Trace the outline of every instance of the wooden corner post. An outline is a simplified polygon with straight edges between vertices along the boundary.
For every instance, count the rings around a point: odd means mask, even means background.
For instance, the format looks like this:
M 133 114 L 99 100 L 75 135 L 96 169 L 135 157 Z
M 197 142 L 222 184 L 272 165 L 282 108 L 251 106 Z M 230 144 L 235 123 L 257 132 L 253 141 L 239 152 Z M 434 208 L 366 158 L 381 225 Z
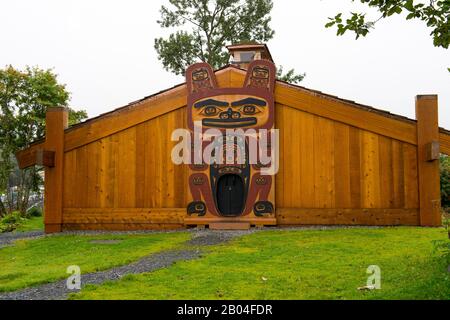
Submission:
M 439 161 L 439 153 L 435 154 L 436 147 L 439 143 L 438 110 L 438 99 L 437 95 L 417 95 L 416 100 L 417 136 L 418 164 L 420 211 L 420 226 L 441 226 L 440 198 L 440 184 Z
M 62 227 L 63 188 L 63 176 L 64 154 L 64 131 L 68 126 L 68 110 L 63 107 L 53 107 L 48 109 L 46 116 L 46 134 L 45 149 L 54 152 L 54 167 L 45 167 L 45 180 L 44 203 L 44 213 L 45 233 L 51 233 L 60 232 Z

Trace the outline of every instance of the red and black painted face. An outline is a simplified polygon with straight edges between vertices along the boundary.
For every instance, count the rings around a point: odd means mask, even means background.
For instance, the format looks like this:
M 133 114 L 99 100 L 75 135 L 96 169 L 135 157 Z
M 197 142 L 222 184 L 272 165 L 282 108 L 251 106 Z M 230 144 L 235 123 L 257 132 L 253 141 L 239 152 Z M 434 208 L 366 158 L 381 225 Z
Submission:
M 253 212 L 255 216 L 261 216 L 273 213 L 274 209 L 272 195 L 272 177 L 261 177 L 260 168 L 249 163 L 248 152 L 249 138 L 244 138 L 241 143 L 233 142 L 231 152 L 223 152 L 231 148 L 225 141 L 234 141 L 234 136 L 224 130 L 229 129 L 266 129 L 271 130 L 274 125 L 274 104 L 275 66 L 272 62 L 260 60 L 251 62 L 243 87 L 237 88 L 219 88 L 213 70 L 208 64 L 202 63 L 189 67 L 186 73 L 188 93 L 188 126 L 190 130 L 194 130 L 194 124 L 201 123 L 203 130 L 218 129 L 222 132 L 216 143 L 224 147 L 219 151 L 219 157 L 227 160 L 209 165 L 190 165 L 191 173 L 189 177 L 189 187 L 194 200 L 187 207 L 188 214 L 201 216 L 208 215 L 228 217 L 248 216 Z M 244 158 L 244 162 L 235 161 Z
M 270 61 L 254 61 L 249 67 L 243 88 L 218 88 L 215 75 L 209 65 L 202 63 L 193 65 L 188 69 L 186 74 L 189 93 L 188 104 L 189 115 L 188 116 L 188 122 L 189 128 L 193 128 L 195 122 L 201 122 L 204 129 L 213 128 L 225 129 L 232 128 L 270 128 L 273 126 L 274 112 L 273 89 L 275 78 L 275 67 Z
M 269 118 L 269 108 L 268 103 L 265 99 L 261 97 L 242 95 L 221 95 L 206 98 L 195 102 L 191 111 L 193 121 L 201 121 L 203 127 L 214 128 L 252 128 L 256 126 L 264 126 L 267 122 Z

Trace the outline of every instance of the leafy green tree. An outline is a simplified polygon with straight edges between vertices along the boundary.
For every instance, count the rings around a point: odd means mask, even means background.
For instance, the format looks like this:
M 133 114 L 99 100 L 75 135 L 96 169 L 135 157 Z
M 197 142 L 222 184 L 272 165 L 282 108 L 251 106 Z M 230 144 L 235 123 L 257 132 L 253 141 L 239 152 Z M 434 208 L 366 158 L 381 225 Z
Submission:
M 440 160 L 440 175 L 441 197 L 441 203 L 442 207 L 446 208 L 450 208 L 450 157 L 443 155 L 441 155 Z
M 305 73 L 301 74 L 297 74 L 294 69 L 291 69 L 285 73 L 283 71 L 283 67 L 281 64 L 277 69 L 277 79 L 285 82 L 292 83 L 299 83 L 304 79 L 306 75 Z
M 274 32 L 269 25 L 271 20 L 270 13 L 273 7 L 272 0 L 169 0 L 171 7 L 161 6 L 161 19 L 157 21 L 162 28 L 180 28 L 174 33 L 170 34 L 167 40 L 161 37 L 156 39 L 154 46 L 165 69 L 179 75 L 183 75 L 188 66 L 198 61 L 208 62 L 215 70 L 229 63 L 229 54 L 225 48 L 227 44 L 234 44 L 251 41 L 256 42 L 266 42 L 274 37 Z M 295 70 L 290 70 L 285 79 L 297 82 L 301 81 L 305 75 L 295 75 Z
M 64 85 L 58 83 L 56 74 L 51 70 L 43 70 L 37 67 L 27 67 L 23 70 L 14 69 L 11 65 L 0 70 L 0 194 L 4 194 L 4 199 L 0 198 L 0 215 L 17 210 L 25 214 L 28 204 L 30 193 L 38 191 L 42 181 L 40 173 L 42 169 L 34 167 L 19 171 L 14 155 L 16 151 L 28 147 L 31 142 L 44 136 L 45 132 L 45 116 L 47 109 L 56 106 L 67 106 L 70 99 L 70 95 Z M 87 117 L 86 111 L 75 111 L 69 108 L 70 120 L 72 124 L 76 123 Z
M 360 36 L 366 36 L 378 21 L 406 11 L 406 20 L 416 19 L 423 21 L 426 25 L 432 29 L 431 34 L 433 40 L 434 46 L 448 49 L 450 42 L 450 0 L 433 0 L 427 1 L 401 0 L 359 0 L 361 3 L 377 9 L 380 15 L 376 20 L 366 20 L 366 13 L 352 12 L 350 17 L 346 19 L 342 18 L 342 13 L 338 13 L 335 17 L 331 17 L 326 25 L 327 28 L 337 26 L 337 35 L 343 35 L 347 31 L 355 32 L 357 40 Z

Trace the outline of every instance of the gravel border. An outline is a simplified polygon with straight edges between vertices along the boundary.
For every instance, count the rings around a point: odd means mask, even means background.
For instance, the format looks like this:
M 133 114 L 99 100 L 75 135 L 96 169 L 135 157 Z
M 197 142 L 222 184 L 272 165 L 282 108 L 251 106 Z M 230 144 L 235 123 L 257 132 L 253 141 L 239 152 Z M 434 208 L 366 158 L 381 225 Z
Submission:
M 16 240 L 29 239 L 44 237 L 45 235 L 44 231 L 31 231 L 27 232 L 16 232 L 0 233 L 0 248 L 11 244 Z

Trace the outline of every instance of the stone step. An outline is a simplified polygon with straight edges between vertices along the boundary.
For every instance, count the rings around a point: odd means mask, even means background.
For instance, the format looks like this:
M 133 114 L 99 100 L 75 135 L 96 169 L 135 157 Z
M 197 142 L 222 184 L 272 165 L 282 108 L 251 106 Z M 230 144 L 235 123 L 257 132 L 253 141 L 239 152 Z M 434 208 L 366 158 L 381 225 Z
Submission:
M 250 223 L 240 222 L 218 222 L 214 223 L 209 223 L 209 229 L 214 230 L 246 230 L 250 229 Z

